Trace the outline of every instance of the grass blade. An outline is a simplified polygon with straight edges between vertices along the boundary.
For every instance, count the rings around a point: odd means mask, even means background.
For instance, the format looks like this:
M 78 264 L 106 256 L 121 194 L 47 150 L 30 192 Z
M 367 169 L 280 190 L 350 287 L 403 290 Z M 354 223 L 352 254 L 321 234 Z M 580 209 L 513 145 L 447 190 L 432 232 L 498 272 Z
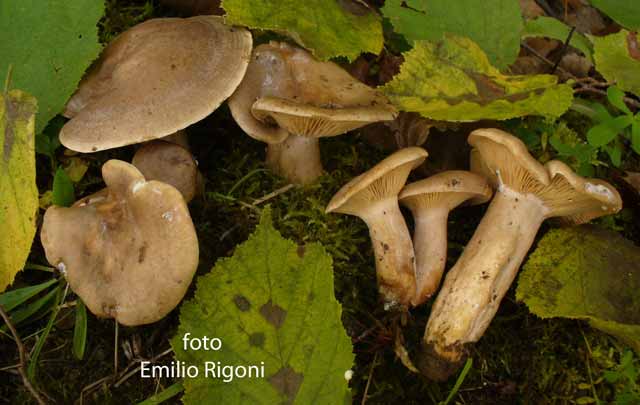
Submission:
M 464 381 L 468 373 L 471 369 L 473 362 L 473 358 L 468 358 L 465 364 L 463 369 L 460 373 L 453 388 L 452 389 L 444 402 L 440 403 L 443 405 L 447 405 L 454 398 Z
M 49 310 L 51 306 L 55 305 L 56 300 L 54 299 L 57 295 L 60 288 L 57 286 L 49 292 L 44 296 L 37 300 L 11 313 L 11 319 L 15 326 L 17 325 L 33 316 L 35 314 L 44 309 L 45 312 Z M 6 330 L 6 325 L 1 329 Z
M 75 320 L 75 324 L 73 340 L 73 352 L 77 359 L 82 360 L 84 356 L 86 346 L 87 334 L 87 315 L 86 308 L 82 300 L 78 297 L 76 305 Z
M 14 308 L 18 306 L 45 289 L 57 282 L 57 279 L 53 279 L 37 285 L 21 288 L 0 294 L 0 303 L 7 313 L 9 312 Z

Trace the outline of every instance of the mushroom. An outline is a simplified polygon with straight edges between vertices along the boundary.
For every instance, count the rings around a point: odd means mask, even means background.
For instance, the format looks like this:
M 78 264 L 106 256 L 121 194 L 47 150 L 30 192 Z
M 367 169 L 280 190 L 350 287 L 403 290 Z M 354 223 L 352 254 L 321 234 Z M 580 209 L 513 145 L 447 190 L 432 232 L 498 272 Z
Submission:
M 427 158 L 427 151 L 418 147 L 409 147 L 398 151 L 383 160 L 366 172 L 356 177 L 346 184 L 333 196 L 326 209 L 327 213 L 335 212 L 357 216 L 364 220 L 368 227 L 375 255 L 376 271 L 380 293 L 389 307 L 397 305 L 408 307 L 415 294 L 415 262 L 413 246 L 410 235 L 398 204 L 398 194 L 404 185 L 411 170 L 420 165 Z
M 338 135 L 374 122 L 392 120 L 396 114 L 395 109 L 382 94 L 358 81 L 333 62 L 320 62 L 305 50 L 287 44 L 273 41 L 255 48 L 245 78 L 228 102 L 232 114 L 237 123 L 249 136 L 267 143 L 267 164 L 271 169 L 295 183 L 308 184 L 323 173 L 318 138 Z
M 417 182 L 409 184 L 403 188 L 399 196 L 400 203 L 410 209 L 414 217 L 415 225 L 413 244 L 416 255 L 416 295 L 412 301 L 413 306 L 421 305 L 434 294 L 438 287 L 446 264 L 447 248 L 447 221 L 449 212 L 462 203 L 469 200 L 473 203 L 480 204 L 490 200 L 493 191 L 485 178 L 477 174 L 466 171 L 446 171 Z
M 76 202 L 71 208 L 52 206 L 46 211 L 41 232 L 41 238 L 48 262 L 57 267 L 65 276 L 71 288 L 95 315 L 114 319 L 129 326 L 152 323 L 162 318 L 177 306 L 186 292 L 198 265 L 198 243 L 194 227 L 185 202 L 180 192 L 170 185 L 156 181 L 147 181 L 133 165 L 119 160 L 109 160 L 101 167 L 106 189 Z
M 455 265 L 448 273 L 437 297 L 424 335 L 422 353 L 418 363 L 422 372 L 432 379 L 444 380 L 460 366 L 467 354 L 467 346 L 481 337 L 491 321 L 533 242 L 541 223 L 550 217 L 563 217 L 565 221 L 575 224 L 586 222 L 597 217 L 618 212 L 622 204 L 620 196 L 614 187 L 602 180 L 581 178 L 562 162 L 550 161 L 543 166 L 529 154 L 523 142 L 508 133 L 495 129 L 477 129 L 470 134 L 468 141 L 474 148 L 471 170 L 478 170 L 487 175 L 496 190 L 495 195 L 473 236 Z
M 178 144 L 162 140 L 155 140 L 143 144 L 136 152 L 133 158 L 132 163 L 144 176 L 148 180 L 157 180 L 168 184 L 179 190 L 182 194 L 186 202 L 190 202 L 198 192 L 201 183 L 196 161 L 188 150 Z
M 77 91 L 67 103 L 64 115 L 72 119 L 61 129 L 60 140 L 65 147 L 79 152 L 93 152 L 164 137 L 206 117 L 231 95 L 242 79 L 249 61 L 252 44 L 251 36 L 248 30 L 224 25 L 220 16 L 198 16 L 186 19 L 176 18 L 152 19 L 137 25 L 116 37 L 105 49 L 97 62 L 82 81 Z

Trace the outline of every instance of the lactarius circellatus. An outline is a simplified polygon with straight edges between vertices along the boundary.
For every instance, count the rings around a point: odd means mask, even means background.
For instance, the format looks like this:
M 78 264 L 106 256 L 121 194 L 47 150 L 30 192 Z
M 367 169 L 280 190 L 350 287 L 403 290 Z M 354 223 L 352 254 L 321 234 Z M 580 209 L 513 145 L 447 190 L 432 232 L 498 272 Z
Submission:
M 145 143 L 136 152 L 133 158 L 132 163 L 144 176 L 148 180 L 157 180 L 173 186 L 181 192 L 186 202 L 190 202 L 199 191 L 200 179 L 200 174 L 198 170 L 197 165 L 190 151 L 178 144 L 162 140 L 156 140 Z
M 177 306 L 186 292 L 198 265 L 198 243 L 194 227 L 185 202 L 180 192 L 170 185 L 156 181 L 147 181 L 133 165 L 117 160 L 109 160 L 102 166 L 102 174 L 107 187 L 94 195 L 78 201 L 70 208 L 53 206 L 46 211 L 41 233 L 41 238 L 48 262 L 63 272 L 71 288 L 96 316 L 112 318 L 125 325 L 138 325 L 152 323 L 162 318 Z
M 364 220 L 368 227 L 375 255 L 376 272 L 380 292 L 386 304 L 408 306 L 415 295 L 415 260 L 413 247 L 410 235 L 398 204 L 398 194 L 404 185 L 411 170 L 420 165 L 427 158 L 427 151 L 418 147 L 410 147 L 398 151 L 386 158 L 369 170 L 353 179 L 339 190 L 333 197 L 326 209 L 327 213 L 337 212 L 357 216 Z
M 447 223 L 449 212 L 459 205 L 466 201 L 479 204 L 487 201 L 491 198 L 492 190 L 485 178 L 477 174 L 466 171 L 446 171 L 417 182 L 409 184 L 403 188 L 399 196 L 400 203 L 410 209 L 413 215 L 415 224 L 413 243 L 416 256 L 416 295 L 412 302 L 414 306 L 422 304 L 435 293 L 439 284 L 446 264 L 447 248 Z
M 529 154 L 523 142 L 508 133 L 495 129 L 478 129 L 470 134 L 468 141 L 474 148 L 471 170 L 478 170 L 487 176 L 496 191 L 490 206 L 460 258 L 447 275 L 433 307 L 423 340 L 423 350 L 419 363 L 420 370 L 432 379 L 443 380 L 455 371 L 466 357 L 467 345 L 478 340 L 489 325 L 533 242 L 541 223 L 547 218 L 561 217 L 567 222 L 576 224 L 586 222 L 597 217 L 619 212 L 622 202 L 617 190 L 605 181 L 580 177 L 561 161 L 549 161 L 544 166 Z
M 190 18 L 163 18 L 149 20 L 135 26 L 116 37 L 105 49 L 97 62 L 81 82 L 78 89 L 66 105 L 65 116 L 72 118 L 61 130 L 60 141 L 67 148 L 80 152 L 90 152 L 108 149 L 164 137 L 206 117 L 231 95 L 244 76 L 251 55 L 252 39 L 248 30 L 224 25 L 220 16 L 198 16 Z
M 249 136 L 267 143 L 267 164 L 271 169 L 295 183 L 305 184 L 313 181 L 323 173 L 318 138 L 338 135 L 374 122 L 392 120 L 396 114 L 395 109 L 381 93 L 358 81 L 333 62 L 320 62 L 305 50 L 285 43 L 272 42 L 255 47 L 245 78 L 228 102 L 232 114 L 237 123 Z

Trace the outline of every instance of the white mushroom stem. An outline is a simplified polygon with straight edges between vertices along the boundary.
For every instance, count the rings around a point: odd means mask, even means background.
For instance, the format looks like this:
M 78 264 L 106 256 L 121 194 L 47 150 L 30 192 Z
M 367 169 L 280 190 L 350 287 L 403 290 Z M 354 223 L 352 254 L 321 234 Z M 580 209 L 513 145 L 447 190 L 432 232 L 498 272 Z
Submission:
M 313 182 L 317 178 L 322 175 L 323 170 L 320 155 L 319 142 L 317 138 L 300 136 L 291 134 L 282 143 L 272 144 L 268 144 L 266 163 L 275 172 L 286 178 L 294 184 L 308 184 Z
M 425 357 L 420 359 L 420 367 L 425 374 L 434 379 L 446 379 L 450 373 L 456 369 L 465 357 L 465 344 L 477 341 L 488 327 L 532 244 L 539 228 L 549 211 L 540 199 L 531 194 L 522 194 L 514 191 L 503 185 L 497 192 L 479 226 L 456 264 L 446 277 L 443 287 L 436 300 L 423 339 Z
M 416 257 L 416 295 L 412 302 L 414 306 L 424 301 L 436 291 L 442 277 L 446 262 L 447 252 L 447 223 L 449 210 L 445 208 L 416 211 L 413 243 Z
M 366 211 L 358 214 L 364 220 L 368 227 L 375 255 L 376 270 L 380 293 L 388 305 L 407 305 L 414 296 L 415 288 L 415 260 L 413 247 L 410 235 L 403 217 L 398 205 L 397 197 L 384 199 L 368 206 Z

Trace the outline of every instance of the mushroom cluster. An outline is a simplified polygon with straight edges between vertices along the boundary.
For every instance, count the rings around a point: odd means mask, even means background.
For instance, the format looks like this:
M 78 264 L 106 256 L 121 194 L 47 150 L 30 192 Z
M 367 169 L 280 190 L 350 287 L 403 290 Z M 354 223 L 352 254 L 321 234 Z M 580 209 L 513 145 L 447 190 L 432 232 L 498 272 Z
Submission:
M 471 171 L 446 171 L 405 186 L 410 171 L 423 162 L 427 155 L 423 149 L 415 147 L 402 149 L 345 185 L 330 201 L 326 212 L 337 212 L 360 216 L 368 225 L 375 254 L 375 262 L 380 292 L 388 307 L 397 304 L 403 309 L 422 304 L 436 293 L 445 269 L 447 246 L 447 218 L 450 210 L 464 202 L 479 204 L 492 200 L 487 211 L 464 251 L 447 275 L 434 303 L 424 336 L 418 366 L 425 375 L 436 380 L 443 380 L 456 371 L 467 355 L 468 345 L 478 340 L 488 327 L 532 244 L 541 223 L 547 218 L 560 217 L 565 224 L 580 224 L 600 216 L 616 213 L 621 209 L 621 199 L 615 188 L 605 181 L 579 177 L 566 164 L 554 160 L 542 165 L 529 154 L 524 143 L 512 135 L 497 129 L 478 129 L 469 134 L 468 141 L 473 148 L 471 154 Z M 415 219 L 413 243 L 397 202 L 410 209 Z
M 70 119 L 61 129 L 60 142 L 74 152 L 89 153 L 140 143 L 130 165 L 120 161 L 109 161 L 102 167 L 106 189 L 78 201 L 72 208 L 52 207 L 47 210 L 41 234 L 48 260 L 66 274 L 71 287 L 96 315 L 114 318 L 127 326 L 154 322 L 174 308 L 183 296 L 197 265 L 198 245 L 186 204 L 203 190 L 202 177 L 189 147 L 184 129 L 208 116 L 230 97 L 229 106 L 239 125 L 251 136 L 268 142 L 267 165 L 294 183 L 308 184 L 322 173 L 318 138 L 338 135 L 373 122 L 394 119 L 396 111 L 381 93 L 359 82 L 334 63 L 319 61 L 303 49 L 283 43 L 273 42 L 259 46 L 252 52 L 252 36 L 248 30 L 226 25 L 221 17 L 207 15 L 188 18 L 161 18 L 148 20 L 120 34 L 108 45 L 87 73 L 66 105 L 63 115 Z
M 246 72 L 252 48 L 252 35 L 245 29 L 227 26 L 219 16 L 200 16 L 191 18 L 165 18 L 148 20 L 124 32 L 108 45 L 67 103 L 64 115 L 70 119 L 60 131 L 61 144 L 74 151 L 88 153 L 148 141 L 138 149 L 131 164 L 114 160 L 106 162 L 102 169 L 106 189 L 80 200 L 69 208 L 53 206 L 46 211 L 41 233 L 41 238 L 48 261 L 64 273 L 72 289 L 95 315 L 114 319 L 125 325 L 139 325 L 154 322 L 162 318 L 180 302 L 187 290 L 198 264 L 198 243 L 193 224 L 186 204 L 200 191 L 202 180 L 182 129 L 208 116 L 234 92 Z

